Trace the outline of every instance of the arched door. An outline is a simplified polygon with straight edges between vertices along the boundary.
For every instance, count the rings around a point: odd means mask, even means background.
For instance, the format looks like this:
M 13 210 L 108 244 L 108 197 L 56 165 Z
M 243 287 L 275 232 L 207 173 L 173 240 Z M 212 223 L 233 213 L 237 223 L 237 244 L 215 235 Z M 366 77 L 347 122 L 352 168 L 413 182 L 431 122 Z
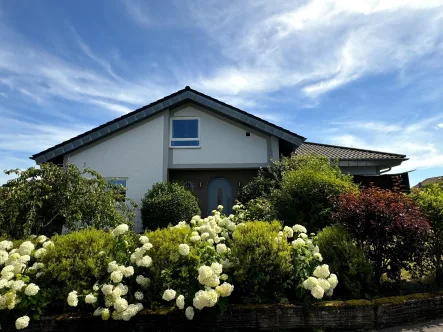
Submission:
M 208 186 L 208 209 L 207 214 L 211 215 L 213 210 L 217 208 L 218 205 L 223 205 L 224 209 L 224 213 L 227 215 L 231 214 L 233 202 L 232 201 L 232 188 L 231 184 L 227 179 L 222 177 L 212 179 Z

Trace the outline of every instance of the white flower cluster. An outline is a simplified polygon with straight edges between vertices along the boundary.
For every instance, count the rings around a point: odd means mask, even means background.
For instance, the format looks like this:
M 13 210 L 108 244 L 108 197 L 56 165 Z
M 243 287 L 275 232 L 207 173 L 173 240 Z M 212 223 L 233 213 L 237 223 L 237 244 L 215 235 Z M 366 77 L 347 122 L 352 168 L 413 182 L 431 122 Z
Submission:
M 112 230 L 112 234 L 115 236 L 119 236 L 124 234 L 129 231 L 129 226 L 126 224 L 121 224 Z
M 119 265 L 114 261 L 113 261 L 108 264 L 108 273 L 110 273 L 110 279 L 111 279 L 113 283 L 119 283 L 122 281 L 123 277 L 131 277 L 134 273 L 134 268 L 131 266 L 126 267 L 123 265 Z
M 24 241 L 18 248 L 14 248 L 13 242 L 6 240 L 0 242 L 0 310 L 7 310 L 19 309 L 20 304 L 25 296 L 30 297 L 36 296 L 40 292 L 40 287 L 34 283 L 28 281 L 31 279 L 37 278 L 42 274 L 41 270 L 44 268 L 44 264 L 36 261 L 40 259 L 46 254 L 48 246 L 53 246 L 52 242 L 48 240 L 46 236 L 32 236 L 35 241 L 36 245 L 30 241 Z M 15 324 L 17 329 L 25 329 L 29 324 L 30 318 L 26 315 L 17 319 Z
M 338 283 L 337 275 L 331 274 L 329 270 L 329 266 L 325 264 L 316 267 L 313 273 L 313 276 L 310 277 L 303 282 L 303 286 L 306 290 L 310 290 L 313 297 L 317 299 L 322 299 L 324 295 L 331 296 Z
M 152 245 L 149 241 L 149 238 L 145 236 L 140 236 L 139 240 L 142 245 L 141 247 L 136 248 L 134 252 L 131 254 L 130 259 L 131 263 L 135 263 L 138 267 L 144 267 L 149 268 L 152 264 L 152 259 L 149 255 L 145 254 L 150 250 L 152 249 Z

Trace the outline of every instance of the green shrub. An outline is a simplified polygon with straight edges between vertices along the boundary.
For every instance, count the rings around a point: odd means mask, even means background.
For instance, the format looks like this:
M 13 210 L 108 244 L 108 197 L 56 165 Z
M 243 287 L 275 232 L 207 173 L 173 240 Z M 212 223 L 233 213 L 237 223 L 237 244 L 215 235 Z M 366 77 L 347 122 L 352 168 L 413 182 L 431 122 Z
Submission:
M 115 240 L 111 233 L 94 229 L 86 229 L 65 235 L 58 235 L 53 237 L 54 247 L 49 249 L 43 259 L 46 269 L 43 280 L 52 289 L 56 291 L 55 295 L 59 299 L 65 302 L 67 294 L 74 290 L 80 291 L 81 290 L 91 289 L 95 282 L 104 278 L 107 274 L 107 267 L 109 262 L 115 260 L 115 256 L 119 256 L 118 250 L 115 247 Z M 124 251 L 119 255 L 125 256 Z
M 241 227 L 237 227 L 233 235 L 233 239 L 231 248 L 233 257 L 236 259 L 234 270 L 235 290 L 234 296 L 241 299 L 243 303 L 260 303 L 279 302 L 284 295 L 287 284 L 291 277 L 292 268 L 291 261 L 291 245 L 286 241 L 278 242 L 276 239 L 281 228 L 281 224 L 275 221 L 271 223 L 260 221 L 255 222 L 246 222 Z
M 436 280 L 439 286 L 443 286 L 443 259 L 442 261 L 443 253 L 443 181 L 441 180 L 437 182 L 412 191 L 410 196 L 412 197 L 426 215 L 431 224 L 433 234 L 431 242 L 432 254 L 432 261 L 435 271 Z
M 313 231 L 317 231 L 330 224 L 332 203 L 331 198 L 343 193 L 357 191 L 357 187 L 352 181 L 352 176 L 343 174 L 337 166 L 333 166 L 328 158 L 315 156 L 302 156 L 294 158 L 297 163 L 296 169 L 291 170 L 284 172 L 282 177 L 281 188 L 277 190 L 271 195 L 271 199 L 278 218 L 286 224 L 292 224 L 296 223 L 308 226 Z
M 238 194 L 238 200 L 243 203 L 247 203 L 251 200 L 268 196 L 275 190 L 280 188 L 282 176 L 283 172 L 296 168 L 297 159 L 293 157 L 284 157 L 280 160 L 272 163 L 265 168 L 260 168 L 256 177 L 254 177 L 251 181 L 241 188 Z
M 324 260 L 337 275 L 339 280 L 337 287 L 334 291 L 334 297 L 342 299 L 355 299 L 366 298 L 375 293 L 377 285 L 375 281 L 373 268 L 370 260 L 366 258 L 364 252 L 360 248 L 356 246 L 347 230 L 342 225 L 327 226 L 318 234 L 317 241 Z
M 109 184 L 105 178 L 101 177 L 99 173 L 87 168 L 80 170 L 74 165 L 70 164 L 62 167 L 49 163 L 40 165 L 40 168 L 30 168 L 24 171 L 16 170 L 5 171 L 6 174 L 15 174 L 17 178 L 10 180 L 4 185 L 0 187 L 0 228 L 3 232 L 13 238 L 20 238 L 33 234 L 44 234 L 50 236 L 55 232 L 60 233 L 63 225 L 74 230 L 87 225 L 99 228 L 107 226 L 113 227 L 122 223 L 133 223 L 135 214 L 133 209 L 136 205 L 129 199 L 128 204 L 121 203 L 125 198 L 120 187 Z
M 258 220 L 265 221 L 271 221 L 276 220 L 275 212 L 273 206 L 269 200 L 265 198 L 256 198 L 258 199 L 253 199 L 248 202 L 244 205 L 244 219 L 250 221 Z
M 199 203 L 198 200 L 191 192 L 187 190 L 181 185 L 177 183 L 156 183 L 145 195 L 142 201 L 141 214 L 144 229 L 156 230 L 154 229 L 166 227 L 169 225 L 174 225 L 181 221 L 189 220 L 195 215 L 200 215 Z

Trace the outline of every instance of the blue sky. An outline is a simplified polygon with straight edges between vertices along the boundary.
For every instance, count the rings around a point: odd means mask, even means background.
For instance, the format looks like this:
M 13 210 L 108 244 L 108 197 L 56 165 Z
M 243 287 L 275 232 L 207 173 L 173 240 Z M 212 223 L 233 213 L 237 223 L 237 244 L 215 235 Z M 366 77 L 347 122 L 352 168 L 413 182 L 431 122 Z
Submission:
M 443 1 L 421 0 L 358 1 L 352 0 L 270 1 L 216 1 L 200 0 L 166 1 L 111 0 L 95 1 L 0 1 L 0 169 L 23 168 L 34 165 L 29 156 L 182 88 L 186 85 L 285 127 L 313 141 L 406 154 L 411 159 L 393 171 L 414 171 L 409 175 L 413 184 L 425 178 L 443 174 Z M 8 178 L 0 174 L 0 184 Z

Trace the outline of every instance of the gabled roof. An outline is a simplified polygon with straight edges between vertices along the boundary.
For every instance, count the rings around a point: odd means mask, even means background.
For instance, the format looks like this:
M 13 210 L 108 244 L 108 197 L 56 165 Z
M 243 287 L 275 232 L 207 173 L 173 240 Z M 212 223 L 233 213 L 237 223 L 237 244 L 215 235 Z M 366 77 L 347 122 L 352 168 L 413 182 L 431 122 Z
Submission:
M 293 153 L 297 155 L 310 154 L 316 154 L 325 156 L 330 159 L 347 160 L 378 160 L 382 159 L 403 160 L 407 159 L 405 155 L 383 152 L 378 151 L 368 150 L 339 146 L 323 144 L 308 142 L 303 142 Z
M 93 129 L 41 152 L 35 154 L 30 158 L 35 160 L 37 164 L 45 162 L 76 150 L 146 119 L 151 117 L 160 112 L 167 109 L 176 107 L 187 102 L 191 102 L 239 123 L 278 138 L 294 145 L 294 147 L 299 146 L 306 138 L 292 132 L 223 102 L 192 89 L 188 86 L 183 89 L 143 107 Z

